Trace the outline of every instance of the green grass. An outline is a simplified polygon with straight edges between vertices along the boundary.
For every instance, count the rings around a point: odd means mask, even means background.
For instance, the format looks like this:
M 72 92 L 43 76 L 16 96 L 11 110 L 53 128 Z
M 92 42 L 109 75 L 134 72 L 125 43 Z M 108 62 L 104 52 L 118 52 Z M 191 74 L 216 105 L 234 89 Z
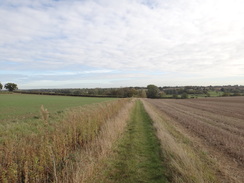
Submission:
M 52 113 L 60 112 L 65 109 L 78 106 L 112 100 L 115 100 L 111 98 L 108 98 L 79 97 L 59 96 L 54 96 L 38 95 L 16 94 L 3 94 L 5 95 L 0 95 L 0 123 L 5 120 L 12 119 L 23 119 L 23 120 L 31 117 L 35 117 L 39 116 L 40 106 L 44 105 L 52 115 Z
M 165 171 L 162 164 L 162 158 L 159 141 L 155 135 L 155 131 L 152 125 L 152 121 L 146 112 L 141 102 L 137 101 L 130 120 L 127 131 L 126 131 L 115 152 L 115 157 L 108 161 L 108 168 L 106 174 L 105 172 L 106 177 L 104 182 L 129 183 L 129 182 L 138 183 L 136 182 L 145 183 L 167 182 L 167 181 L 164 175 Z
M 167 94 L 169 95 L 165 95 L 161 98 L 172 98 L 173 95 Z

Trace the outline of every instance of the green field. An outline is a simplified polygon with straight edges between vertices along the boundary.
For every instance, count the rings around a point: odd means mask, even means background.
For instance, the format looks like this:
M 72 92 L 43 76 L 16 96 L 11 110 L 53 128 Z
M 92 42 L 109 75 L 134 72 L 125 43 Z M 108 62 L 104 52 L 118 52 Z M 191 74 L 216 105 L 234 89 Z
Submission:
M 85 97 L 81 97 L 59 96 L 36 95 L 18 94 L 3 94 L 5 95 L 0 95 L 0 122 L 5 121 L 20 119 L 26 119 L 36 117 L 36 118 L 39 116 L 40 110 L 41 105 L 44 105 L 45 108 L 47 108 L 51 115 L 69 108 L 90 104 L 102 102 L 111 100 L 115 100 L 112 98 L 103 98 Z
M 76 108 L 81 106 L 99 103 L 107 101 L 116 100 L 112 98 L 79 97 L 61 96 L 35 95 L 20 94 L 4 94 L 0 96 L 0 143 L 7 138 L 15 138 L 18 136 L 25 136 L 31 134 L 39 134 L 42 128 L 48 130 L 52 130 L 52 124 L 59 122 L 65 118 L 67 111 L 70 109 Z M 46 110 L 47 108 L 49 115 L 49 122 L 50 124 L 47 128 L 43 122 L 41 111 L 41 106 L 42 104 Z

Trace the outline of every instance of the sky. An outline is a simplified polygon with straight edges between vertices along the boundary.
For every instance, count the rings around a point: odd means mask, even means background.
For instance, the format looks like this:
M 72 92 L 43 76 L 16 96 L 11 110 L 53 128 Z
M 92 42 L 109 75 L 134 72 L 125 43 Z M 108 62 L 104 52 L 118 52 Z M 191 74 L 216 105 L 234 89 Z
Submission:
M 158 86 L 211 85 L 244 85 L 244 0 L 118 0 L 0 0 L 0 81 L 3 85 L 9 82 L 16 83 L 20 89 L 55 88 L 79 88 L 143 86 L 154 84 Z

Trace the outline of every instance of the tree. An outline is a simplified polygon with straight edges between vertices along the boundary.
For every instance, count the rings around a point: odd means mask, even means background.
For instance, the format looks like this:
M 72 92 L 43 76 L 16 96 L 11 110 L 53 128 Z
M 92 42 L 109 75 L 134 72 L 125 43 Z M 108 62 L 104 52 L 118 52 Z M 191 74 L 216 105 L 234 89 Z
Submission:
M 162 90 L 159 94 L 160 98 L 162 98 L 166 96 L 166 93 L 163 91 Z
M 150 84 L 152 85 L 148 85 L 147 88 L 148 89 L 147 93 L 147 97 L 150 98 L 158 98 L 159 96 L 159 90 L 157 86 Z
M 125 89 L 126 97 L 133 97 L 133 96 L 137 95 L 137 90 L 136 89 L 131 87 L 132 88 L 127 88 Z
M 3 86 L 0 82 L 0 90 L 1 90 Z
M 144 89 L 140 90 L 139 89 L 138 96 L 138 97 L 143 98 L 147 98 L 147 95 Z
M 221 91 L 224 92 L 225 92 L 225 88 L 221 88 Z
M 18 89 L 17 84 L 13 83 L 9 83 L 5 84 L 4 88 L 10 91 L 13 91 Z
M 230 96 L 230 93 L 228 92 L 224 92 L 222 96 Z

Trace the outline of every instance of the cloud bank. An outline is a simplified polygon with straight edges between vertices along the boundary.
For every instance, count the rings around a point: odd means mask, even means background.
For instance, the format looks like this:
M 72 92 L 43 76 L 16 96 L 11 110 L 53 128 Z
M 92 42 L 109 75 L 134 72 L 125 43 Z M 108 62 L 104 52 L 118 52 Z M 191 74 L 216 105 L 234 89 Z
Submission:
M 192 85 L 227 84 L 244 84 L 244 23 L 242 19 L 244 15 L 244 2 L 240 0 L 208 0 L 204 1 L 188 0 L 125 0 L 121 1 L 105 0 L 12 0 L 0 1 L 0 59 L 1 65 L 0 82 L 15 82 L 19 84 L 19 88 L 88 87 L 113 87 L 134 85 L 143 86 L 152 83 L 159 85 Z

